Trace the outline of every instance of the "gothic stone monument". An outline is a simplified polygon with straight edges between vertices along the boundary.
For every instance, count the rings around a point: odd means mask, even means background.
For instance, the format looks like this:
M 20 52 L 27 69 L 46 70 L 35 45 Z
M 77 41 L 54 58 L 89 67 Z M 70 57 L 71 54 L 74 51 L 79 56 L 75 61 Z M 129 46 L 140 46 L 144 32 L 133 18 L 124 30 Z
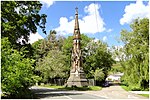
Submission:
M 71 60 L 72 68 L 71 66 L 70 76 L 67 81 L 67 85 L 68 87 L 75 86 L 79 87 L 84 86 L 88 86 L 87 80 L 84 73 L 82 65 L 82 60 L 80 46 L 81 48 L 80 43 L 81 41 L 80 32 L 78 18 L 78 8 L 76 8 L 75 19 L 75 24 L 73 38 L 73 47 L 71 59 L 72 61 Z

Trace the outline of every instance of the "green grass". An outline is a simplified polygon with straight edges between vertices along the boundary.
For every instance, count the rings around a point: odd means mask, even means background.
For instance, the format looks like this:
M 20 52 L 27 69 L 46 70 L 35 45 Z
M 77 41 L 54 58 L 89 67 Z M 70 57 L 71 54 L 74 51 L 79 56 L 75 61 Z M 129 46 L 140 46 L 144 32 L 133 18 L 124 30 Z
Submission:
M 72 90 L 85 91 L 91 90 L 92 91 L 97 91 L 102 89 L 103 88 L 99 86 L 95 86 L 83 87 L 68 87 L 62 86 L 48 85 L 42 85 L 42 86 L 56 89 L 63 90 Z
M 149 94 L 138 94 L 145 97 L 148 97 L 149 99 Z
M 121 86 L 122 88 L 127 91 L 130 91 L 129 87 L 122 85 Z
M 64 86 L 60 86 L 52 85 L 42 85 L 42 86 L 51 88 L 58 89 L 64 88 Z
M 102 87 L 98 86 L 90 86 L 89 88 L 92 90 L 97 91 L 102 89 Z
M 131 91 L 131 89 L 125 85 L 121 83 L 120 84 L 120 85 L 123 89 L 127 91 Z
M 133 90 L 128 87 L 122 84 L 119 85 L 125 90 L 127 91 L 131 91 Z M 145 97 L 148 97 L 149 99 L 149 94 L 137 94 Z

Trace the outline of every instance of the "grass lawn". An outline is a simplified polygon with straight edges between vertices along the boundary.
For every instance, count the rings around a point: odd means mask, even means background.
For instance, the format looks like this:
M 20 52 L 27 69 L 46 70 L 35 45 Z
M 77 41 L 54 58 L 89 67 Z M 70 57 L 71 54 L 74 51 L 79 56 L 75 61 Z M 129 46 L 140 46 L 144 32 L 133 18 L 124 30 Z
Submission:
M 93 91 L 97 91 L 102 89 L 103 88 L 99 86 L 95 86 L 83 87 L 66 87 L 62 86 L 48 85 L 42 85 L 42 86 L 56 89 L 65 90 L 72 90 L 85 91 L 89 90 Z
M 149 94 L 138 94 L 145 97 L 148 97 L 149 99 Z
M 125 90 L 127 91 L 131 91 L 131 89 L 130 88 L 126 86 L 121 84 L 120 86 Z M 149 94 L 137 94 L 145 97 L 148 97 L 149 99 Z
M 121 85 L 122 88 L 127 91 L 130 91 L 129 87 L 125 86 L 126 85 Z

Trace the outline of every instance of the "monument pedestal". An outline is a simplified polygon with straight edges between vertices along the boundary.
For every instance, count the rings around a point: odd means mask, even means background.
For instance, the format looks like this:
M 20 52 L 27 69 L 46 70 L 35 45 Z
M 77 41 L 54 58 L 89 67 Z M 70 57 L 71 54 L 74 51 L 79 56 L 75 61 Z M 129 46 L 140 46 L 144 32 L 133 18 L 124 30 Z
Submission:
M 88 86 L 88 83 L 84 73 L 80 72 L 82 73 L 70 73 L 70 76 L 67 81 L 67 87 L 78 86 L 76 87 Z

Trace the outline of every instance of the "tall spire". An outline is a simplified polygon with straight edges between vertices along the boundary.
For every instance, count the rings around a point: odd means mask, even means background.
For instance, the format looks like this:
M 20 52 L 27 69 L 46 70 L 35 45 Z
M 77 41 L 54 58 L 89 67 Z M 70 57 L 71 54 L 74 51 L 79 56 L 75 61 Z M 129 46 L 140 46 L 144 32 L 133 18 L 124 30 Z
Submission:
M 78 8 L 76 6 L 75 10 L 76 8 L 75 19 L 75 30 L 79 30 L 79 26 L 78 17 Z
M 76 8 L 76 13 L 78 16 L 78 8 L 76 6 L 75 10 Z
M 84 86 L 88 86 L 87 80 L 84 73 L 83 68 L 82 58 L 82 54 L 80 46 L 81 46 L 80 43 L 81 42 L 80 33 L 78 18 L 78 9 L 76 6 L 75 20 L 75 24 L 73 38 L 73 47 L 71 59 L 71 65 L 72 65 L 71 67 L 70 76 L 67 81 L 67 86 L 71 87 L 72 86 L 77 86 L 79 87 Z
M 74 33 L 74 39 L 80 39 L 80 32 L 78 19 L 78 8 L 76 6 L 75 10 L 76 8 L 75 16 L 75 20 Z

